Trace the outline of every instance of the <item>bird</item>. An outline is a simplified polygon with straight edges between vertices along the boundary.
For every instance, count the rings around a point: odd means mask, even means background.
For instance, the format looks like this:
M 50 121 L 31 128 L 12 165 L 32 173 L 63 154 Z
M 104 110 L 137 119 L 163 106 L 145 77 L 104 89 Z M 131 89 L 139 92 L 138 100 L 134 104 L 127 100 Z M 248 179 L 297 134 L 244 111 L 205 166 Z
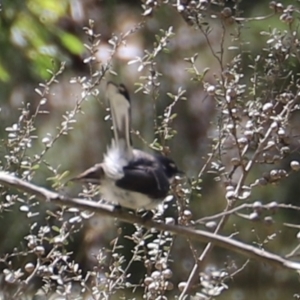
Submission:
M 113 203 L 119 206 L 135 210 L 151 210 L 156 208 L 168 194 L 172 183 L 176 175 L 184 174 L 179 170 L 174 161 L 170 158 L 158 153 L 152 154 L 139 149 L 133 148 L 131 137 L 131 102 L 128 90 L 124 84 L 119 84 L 109 81 L 106 87 L 106 97 L 109 103 L 113 128 L 113 138 L 111 143 L 108 147 L 102 162 L 98 163 L 72 179 L 87 183 L 91 183 L 99 186 L 99 191 L 102 198 L 108 202 Z

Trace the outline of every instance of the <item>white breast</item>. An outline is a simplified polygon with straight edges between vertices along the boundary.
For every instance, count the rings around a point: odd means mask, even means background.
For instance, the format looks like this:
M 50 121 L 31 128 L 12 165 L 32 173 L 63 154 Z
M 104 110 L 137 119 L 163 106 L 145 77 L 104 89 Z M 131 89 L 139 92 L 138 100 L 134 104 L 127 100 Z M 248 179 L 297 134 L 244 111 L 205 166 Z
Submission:
M 107 178 L 102 181 L 99 187 L 100 193 L 104 200 L 132 209 L 136 210 L 137 209 L 145 209 L 149 210 L 155 208 L 161 201 L 152 199 L 145 195 L 137 192 L 128 191 L 120 188 L 116 186 L 113 180 Z

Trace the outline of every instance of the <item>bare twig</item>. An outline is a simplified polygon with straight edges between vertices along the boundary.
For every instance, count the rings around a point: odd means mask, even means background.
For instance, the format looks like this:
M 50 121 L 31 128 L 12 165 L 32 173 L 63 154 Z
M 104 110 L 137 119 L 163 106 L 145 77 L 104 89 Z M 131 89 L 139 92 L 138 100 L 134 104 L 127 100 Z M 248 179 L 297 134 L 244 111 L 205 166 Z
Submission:
M 221 212 L 210 216 L 207 216 L 195 221 L 196 224 L 204 224 L 204 223 L 218 219 L 226 215 L 229 215 L 234 214 L 242 210 L 246 209 L 250 209 L 254 210 L 256 206 L 252 203 L 244 203 L 239 206 L 235 207 L 230 210 Z M 268 210 L 277 208 L 280 209 L 286 209 L 299 211 L 300 207 L 298 206 L 282 203 L 270 202 L 265 204 L 261 204 L 260 209 Z M 285 226 L 299 229 L 300 225 L 295 225 L 284 223 Z

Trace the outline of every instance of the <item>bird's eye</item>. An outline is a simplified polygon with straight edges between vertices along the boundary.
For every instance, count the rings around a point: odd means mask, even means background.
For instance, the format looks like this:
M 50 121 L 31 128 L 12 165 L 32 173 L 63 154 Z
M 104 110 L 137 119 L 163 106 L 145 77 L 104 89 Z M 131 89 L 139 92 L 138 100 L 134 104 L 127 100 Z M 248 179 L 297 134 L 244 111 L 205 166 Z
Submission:
M 177 168 L 175 164 L 176 163 L 170 162 L 169 165 L 169 167 L 173 168 L 171 169 L 176 169 Z

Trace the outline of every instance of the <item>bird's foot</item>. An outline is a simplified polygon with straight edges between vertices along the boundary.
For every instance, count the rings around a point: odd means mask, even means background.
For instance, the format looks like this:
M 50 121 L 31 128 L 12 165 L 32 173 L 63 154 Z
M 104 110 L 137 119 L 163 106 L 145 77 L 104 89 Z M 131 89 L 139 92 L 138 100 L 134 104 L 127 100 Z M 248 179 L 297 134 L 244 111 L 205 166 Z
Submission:
M 144 222 L 151 220 L 153 218 L 154 214 L 151 210 L 143 210 L 141 211 L 137 211 L 137 214 L 141 217 Z

